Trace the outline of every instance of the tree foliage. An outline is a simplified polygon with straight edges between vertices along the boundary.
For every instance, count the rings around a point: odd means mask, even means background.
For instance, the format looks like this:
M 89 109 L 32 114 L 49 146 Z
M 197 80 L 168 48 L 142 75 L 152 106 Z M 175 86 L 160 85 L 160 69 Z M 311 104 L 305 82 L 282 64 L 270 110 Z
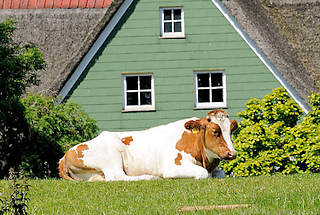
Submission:
M 37 71 L 45 69 L 46 65 L 41 53 L 35 44 L 29 43 L 22 45 L 14 42 L 13 35 L 15 28 L 14 26 L 15 22 L 9 19 L 0 24 L 0 177 L 7 173 L 10 166 L 14 166 L 19 160 L 21 153 L 20 146 L 24 143 L 26 135 L 28 131 L 28 127 L 24 118 L 24 108 L 19 100 L 21 95 L 25 93 L 26 88 L 34 84 L 38 84 Z
M 46 64 L 41 53 L 35 44 L 28 43 L 25 45 L 18 44 L 13 41 L 14 25 L 15 23 L 11 20 L 7 20 L 0 24 L 0 178 L 6 176 L 10 167 L 23 169 L 26 175 L 40 177 L 57 175 L 57 168 L 58 162 L 66 149 L 80 142 L 83 142 L 96 136 L 98 132 L 98 128 L 94 120 L 84 113 L 78 105 L 68 102 L 57 106 L 54 98 L 31 94 L 22 99 L 21 96 L 26 93 L 26 88 L 39 82 L 37 72 L 46 68 Z
M 312 111 L 304 118 L 302 122 L 298 123 L 302 116 L 302 111 L 294 101 L 289 96 L 283 88 L 277 88 L 271 94 L 267 95 L 262 99 L 251 99 L 246 103 L 247 108 L 238 114 L 242 119 L 239 128 L 235 134 L 235 147 L 237 151 L 237 159 L 223 163 L 223 168 L 227 174 L 232 174 L 236 176 L 267 175 L 278 173 L 288 174 L 293 173 L 316 172 L 320 172 L 320 146 L 319 142 L 320 134 L 320 117 L 319 113 L 320 105 L 320 93 L 310 95 L 310 102 L 312 105 Z
M 25 152 L 22 156 L 22 161 L 19 167 L 24 170 L 28 176 L 35 176 L 39 177 L 48 176 L 57 176 L 57 164 L 59 160 L 70 147 L 93 138 L 97 135 L 99 130 L 95 121 L 91 118 L 76 104 L 69 101 L 56 106 L 56 100 L 51 97 L 46 97 L 38 95 L 29 94 L 26 98 L 21 99 L 22 103 L 25 107 L 25 118 L 30 127 L 28 142 L 25 147 Z

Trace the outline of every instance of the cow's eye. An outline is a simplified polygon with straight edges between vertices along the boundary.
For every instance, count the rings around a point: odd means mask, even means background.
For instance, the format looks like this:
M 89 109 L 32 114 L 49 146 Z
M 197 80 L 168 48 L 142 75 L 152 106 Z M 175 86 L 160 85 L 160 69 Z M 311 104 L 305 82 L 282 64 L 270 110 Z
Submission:
M 215 130 L 212 130 L 213 135 L 218 136 L 219 136 L 219 131 Z

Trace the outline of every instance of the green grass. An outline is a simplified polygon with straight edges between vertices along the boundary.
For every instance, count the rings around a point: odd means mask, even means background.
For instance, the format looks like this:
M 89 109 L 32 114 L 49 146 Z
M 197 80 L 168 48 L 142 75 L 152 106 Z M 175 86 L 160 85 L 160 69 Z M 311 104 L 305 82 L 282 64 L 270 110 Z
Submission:
M 155 180 L 151 181 L 125 182 L 72 182 L 54 179 L 46 180 L 30 180 L 31 187 L 30 194 L 31 200 L 29 204 L 29 210 L 30 214 L 124 214 L 177 214 L 180 207 L 182 206 L 240 204 L 253 204 L 250 208 L 235 209 L 222 211 L 205 211 L 189 212 L 184 214 L 304 214 L 320 214 L 320 174 L 312 174 L 310 175 L 270 176 L 239 178 L 215 179 L 198 180 L 190 179 Z M 8 181 L 1 180 L 0 183 L 0 193 L 7 194 L 9 185 Z

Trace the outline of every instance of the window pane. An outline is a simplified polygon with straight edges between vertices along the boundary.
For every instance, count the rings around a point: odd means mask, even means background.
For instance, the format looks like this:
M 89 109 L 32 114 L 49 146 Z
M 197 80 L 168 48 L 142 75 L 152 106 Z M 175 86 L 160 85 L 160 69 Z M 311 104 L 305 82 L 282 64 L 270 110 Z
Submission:
M 198 82 L 198 87 L 209 87 L 209 74 L 207 73 L 205 74 L 197 74 Z
M 168 22 L 164 23 L 164 32 L 172 32 L 172 23 L 171 22 Z
M 181 22 L 175 22 L 174 25 L 174 32 L 182 32 L 181 27 Z
M 212 92 L 212 102 L 223 102 L 223 89 L 213 89 Z
M 209 92 L 210 94 L 209 89 L 205 89 L 203 90 L 198 90 L 198 101 L 199 103 L 204 102 L 210 102 L 210 98 L 208 97 L 210 97 Z
M 211 76 L 211 86 L 213 87 L 222 86 L 222 73 L 212 73 Z
M 128 92 L 127 95 L 127 103 L 128 107 L 130 105 L 138 105 L 138 93 L 136 92 Z
M 174 20 L 181 20 L 181 9 L 176 9 L 178 10 L 174 10 Z
M 171 10 L 164 10 L 164 20 L 171 20 L 172 19 L 171 16 Z
M 152 101 L 151 103 L 151 92 L 141 92 L 140 95 L 140 99 L 141 105 L 151 105 Z
M 151 89 L 151 76 L 140 76 L 140 89 Z
M 127 86 L 127 90 L 138 90 L 138 76 L 130 76 L 126 77 Z

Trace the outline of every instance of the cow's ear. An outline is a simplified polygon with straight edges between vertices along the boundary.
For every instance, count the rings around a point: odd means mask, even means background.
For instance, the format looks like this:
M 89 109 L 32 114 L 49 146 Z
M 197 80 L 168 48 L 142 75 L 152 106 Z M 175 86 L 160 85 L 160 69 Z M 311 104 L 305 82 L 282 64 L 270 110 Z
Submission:
M 184 124 L 184 127 L 188 130 L 192 131 L 194 129 L 198 129 L 199 131 L 201 127 L 200 120 L 191 120 L 187 122 Z
M 236 120 L 232 120 L 230 121 L 231 123 L 230 128 L 231 132 L 235 131 L 238 127 L 238 124 Z

